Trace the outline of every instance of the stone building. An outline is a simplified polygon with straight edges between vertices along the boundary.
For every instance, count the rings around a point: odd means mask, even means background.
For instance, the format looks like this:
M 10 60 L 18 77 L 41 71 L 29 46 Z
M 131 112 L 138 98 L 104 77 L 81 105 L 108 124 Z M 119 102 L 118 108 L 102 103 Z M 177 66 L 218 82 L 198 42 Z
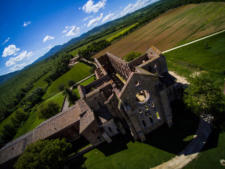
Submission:
M 62 138 L 66 137 L 68 141 L 73 141 L 78 139 L 82 136 L 92 144 L 96 145 L 106 141 L 111 143 L 112 137 L 120 133 L 130 133 L 135 140 L 145 141 L 145 136 L 165 123 L 172 126 L 172 114 L 170 104 L 178 95 L 177 88 L 177 84 L 174 77 L 169 74 L 165 58 L 157 48 L 151 47 L 144 55 L 130 62 L 126 62 L 119 58 L 109 53 L 95 60 L 96 66 L 97 67 L 95 71 L 96 79 L 94 82 L 86 86 L 77 86 L 81 97 L 68 111 L 60 113 L 46 121 L 27 134 L 9 143 L 0 150 L 0 163 L 5 165 L 18 158 L 29 144 L 41 139 Z

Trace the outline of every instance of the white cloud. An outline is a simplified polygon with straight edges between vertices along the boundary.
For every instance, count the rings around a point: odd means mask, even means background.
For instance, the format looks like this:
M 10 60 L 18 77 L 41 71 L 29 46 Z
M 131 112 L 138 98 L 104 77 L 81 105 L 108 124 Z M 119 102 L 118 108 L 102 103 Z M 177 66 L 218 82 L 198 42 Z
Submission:
M 31 24 L 31 21 L 26 21 L 23 23 L 23 27 L 26 27 Z
M 106 4 L 106 0 L 101 0 L 96 3 L 95 4 L 93 0 L 88 0 L 86 4 L 82 7 L 82 10 L 87 13 L 93 13 L 91 12 L 96 13 L 101 9 L 102 7 L 103 9 Z
M 92 14 L 91 16 L 86 17 L 83 19 L 83 23 L 84 22 L 92 18 L 93 18 Z
M 55 39 L 53 36 L 47 35 L 43 38 L 43 43 L 45 43 L 47 41 Z
M 120 14 L 120 16 L 123 16 L 129 13 L 133 12 L 146 6 L 152 3 L 159 1 L 160 0 L 137 0 L 136 3 L 131 3 L 126 6 Z
M 107 21 L 112 20 L 114 17 L 115 16 L 114 13 L 109 13 L 109 14 L 105 16 L 102 20 L 102 24 L 103 23 Z
M 6 39 L 5 40 L 2 44 L 3 45 L 7 43 L 10 39 L 10 37 L 9 37 Z
M 23 64 L 17 64 L 11 67 L 10 69 L 12 72 L 15 71 L 23 69 L 26 65 L 29 65 L 25 63 L 21 63 Z
M 31 57 L 33 53 L 31 52 L 27 52 L 26 50 L 22 52 L 18 55 L 19 56 L 9 58 L 8 62 L 7 60 L 5 64 L 7 67 L 9 67 L 16 64 L 16 63 L 28 58 Z
M 15 55 L 20 49 L 16 47 L 17 46 L 13 44 L 11 45 L 10 45 L 4 49 L 2 56 L 2 57 L 6 57 L 11 55 Z
M 62 33 L 66 34 L 64 35 L 67 36 L 76 36 L 80 34 L 80 27 L 74 26 L 66 26 Z
M 103 16 L 103 13 L 101 13 L 100 16 L 96 17 L 97 18 L 92 19 L 88 22 L 87 27 L 90 27 L 97 24 L 98 22 L 102 20 Z

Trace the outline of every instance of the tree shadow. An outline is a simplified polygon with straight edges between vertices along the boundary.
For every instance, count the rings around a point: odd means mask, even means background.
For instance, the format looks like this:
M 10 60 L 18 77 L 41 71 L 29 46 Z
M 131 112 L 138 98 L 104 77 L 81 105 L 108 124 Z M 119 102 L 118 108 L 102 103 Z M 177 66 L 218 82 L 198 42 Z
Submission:
M 83 165 L 87 159 L 86 157 L 82 156 L 78 156 L 78 157 L 68 162 L 66 162 L 66 167 L 63 168 L 67 169 L 65 168 L 70 169 L 83 169 L 87 168 L 83 166 L 85 165 Z
M 202 152 L 206 151 L 210 149 L 215 148 L 218 146 L 219 135 L 220 133 L 219 129 L 215 129 L 217 130 L 213 130 L 208 139 L 207 142 L 201 151 Z

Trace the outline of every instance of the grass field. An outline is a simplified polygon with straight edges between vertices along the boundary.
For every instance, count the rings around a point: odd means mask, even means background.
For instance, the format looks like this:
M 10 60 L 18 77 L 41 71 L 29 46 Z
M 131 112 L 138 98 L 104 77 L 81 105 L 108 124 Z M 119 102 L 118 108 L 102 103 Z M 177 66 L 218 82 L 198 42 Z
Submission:
M 165 54 L 167 61 L 169 70 L 175 71 L 176 72 L 181 75 L 186 77 L 189 78 L 192 73 L 197 72 L 208 72 L 212 74 L 212 78 L 219 81 L 222 85 L 224 83 L 225 75 L 225 54 L 224 56 L 225 50 L 224 46 L 225 42 L 225 31 L 224 33 L 211 37 L 201 41 L 195 43 L 175 50 Z
M 143 27 L 137 30 L 120 40 L 116 42 L 104 50 L 95 55 L 94 57 L 98 57 L 106 53 L 106 52 L 110 52 L 118 56 L 122 57 L 131 51 L 135 51 L 143 53 L 151 46 L 154 45 L 162 51 L 193 40 L 201 37 L 215 32 L 221 30 L 225 29 L 225 3 L 221 2 L 211 2 L 213 3 L 208 3 L 194 4 L 188 5 L 171 10 L 160 16 L 154 20 Z
M 50 97 L 58 93 L 59 91 L 59 86 L 61 85 L 65 85 L 63 86 L 68 87 L 68 82 L 71 80 L 73 80 L 75 83 L 81 80 L 86 77 L 92 73 L 92 67 L 89 66 L 83 63 L 79 63 L 75 65 L 74 66 L 70 71 L 69 71 L 54 81 L 49 87 L 46 93 L 43 98 L 45 99 Z

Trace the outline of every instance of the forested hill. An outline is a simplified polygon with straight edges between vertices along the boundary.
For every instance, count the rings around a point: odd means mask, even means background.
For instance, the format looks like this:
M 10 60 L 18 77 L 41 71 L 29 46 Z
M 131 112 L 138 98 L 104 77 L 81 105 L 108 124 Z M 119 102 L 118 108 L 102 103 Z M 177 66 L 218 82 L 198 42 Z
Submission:
M 15 72 L 14 72 L 3 75 L 0 76 L 0 84 L 1 84 L 8 80 L 18 73 L 18 71 L 17 71 Z
M 114 32 L 119 31 L 132 25 L 135 23 L 137 23 L 132 30 L 137 29 L 163 13 L 173 8 L 183 5 L 191 3 L 197 3 L 213 1 L 225 1 L 225 0 L 162 0 L 155 3 L 137 11 L 124 17 L 95 28 L 77 38 L 71 40 L 56 50 L 43 57 L 37 62 L 26 68 L 11 78 L 0 85 L 0 120 L 4 119 L 14 111 L 21 106 L 21 100 L 26 97 L 27 93 L 35 87 L 34 83 L 43 77 L 49 84 L 51 83 L 68 70 L 65 63 L 67 63 L 69 58 L 71 58 L 70 52 L 78 48 L 97 41 L 102 40 L 107 40 L 103 38 Z M 108 45 L 102 44 L 103 48 Z M 98 51 L 102 49 L 99 47 Z M 124 36 L 128 34 L 128 31 Z

